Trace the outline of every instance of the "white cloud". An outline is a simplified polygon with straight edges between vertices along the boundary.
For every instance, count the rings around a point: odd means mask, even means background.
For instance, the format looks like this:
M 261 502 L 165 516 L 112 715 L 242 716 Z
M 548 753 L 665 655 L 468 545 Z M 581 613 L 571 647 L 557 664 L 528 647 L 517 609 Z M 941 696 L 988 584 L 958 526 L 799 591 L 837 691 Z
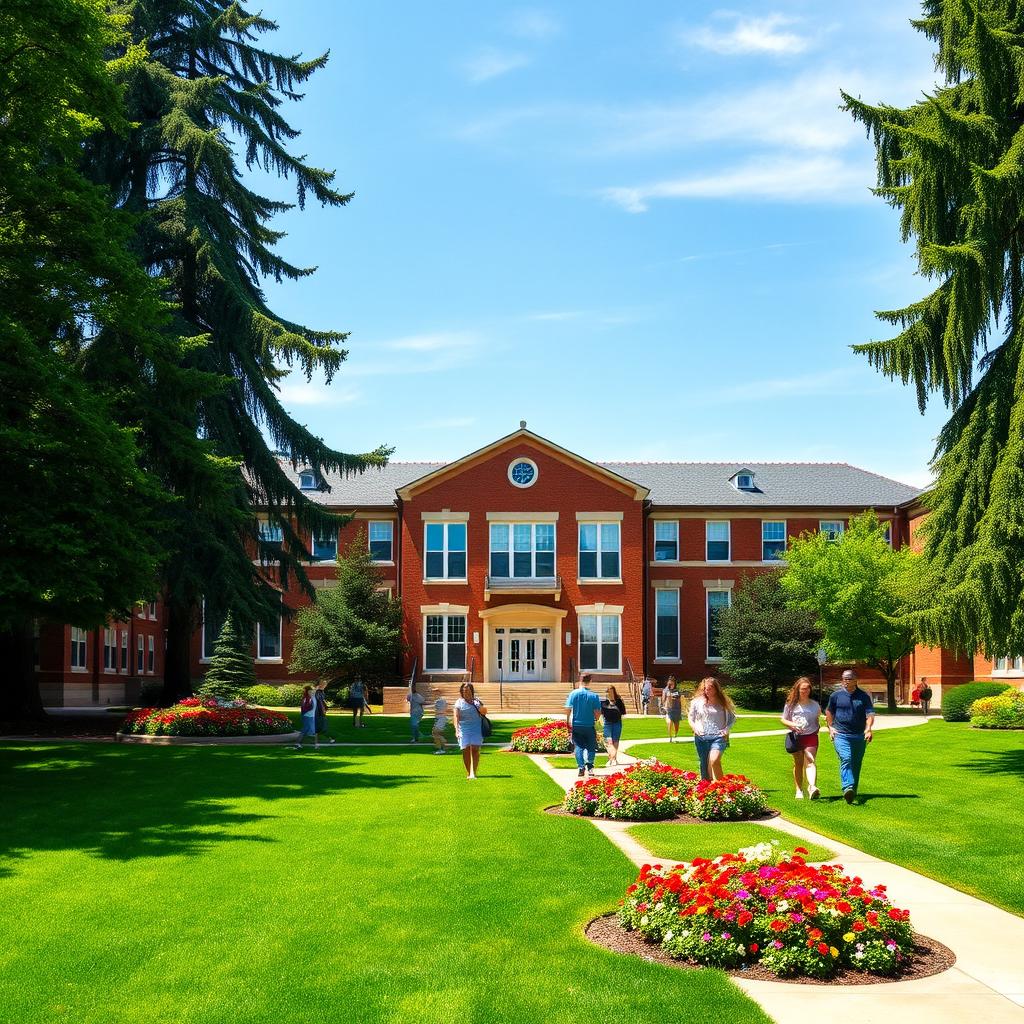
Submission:
M 506 22 L 507 30 L 513 35 L 523 38 L 538 41 L 546 41 L 561 32 L 561 23 L 549 13 L 538 9 L 523 9 L 510 15 Z
M 523 67 L 530 63 L 530 58 L 524 54 L 487 48 L 465 61 L 462 66 L 464 72 L 469 80 L 474 83 L 481 83 L 496 78 Z
M 438 372 L 466 365 L 474 361 L 482 350 L 484 338 L 474 331 L 442 331 L 411 335 L 374 342 L 365 342 L 350 348 L 346 372 L 350 376 L 380 376 L 406 374 L 420 374 Z M 371 357 L 365 362 L 361 361 L 363 356 Z
M 333 383 L 329 385 L 321 383 L 304 382 L 300 383 L 283 383 L 279 389 L 279 397 L 282 403 L 289 406 L 334 405 L 350 404 L 358 401 L 362 396 L 360 390 Z
M 751 159 L 733 166 L 639 185 L 610 187 L 600 190 L 600 196 L 631 213 L 645 213 L 652 201 L 671 199 L 724 199 L 780 201 L 801 203 L 826 202 L 849 202 L 870 198 L 869 187 L 874 181 L 871 160 L 848 160 L 832 156 L 802 157 L 770 156 Z
M 378 347 L 399 351 L 426 352 L 452 351 L 475 347 L 481 339 L 475 332 L 433 332 L 406 336 L 378 343 Z
M 795 24 L 798 20 L 778 13 L 755 17 L 719 12 L 718 18 L 732 23 L 720 30 L 707 25 L 695 30 L 682 32 L 684 40 L 712 52 L 723 55 L 742 55 L 755 54 L 783 57 L 803 53 L 813 45 L 813 38 L 787 29 Z

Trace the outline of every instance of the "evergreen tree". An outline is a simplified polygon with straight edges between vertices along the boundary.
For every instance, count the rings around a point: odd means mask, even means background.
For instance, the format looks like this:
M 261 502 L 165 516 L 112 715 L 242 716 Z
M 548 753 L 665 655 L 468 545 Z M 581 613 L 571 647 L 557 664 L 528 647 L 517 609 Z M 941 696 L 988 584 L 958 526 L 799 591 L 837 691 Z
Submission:
M 933 586 L 922 556 L 908 547 L 892 549 L 874 512 L 870 510 L 850 520 L 849 528 L 835 541 L 823 532 L 808 533 L 791 542 L 786 554 L 787 564 L 779 582 L 793 604 L 812 612 L 823 635 L 822 646 L 832 661 L 861 663 L 878 670 L 886 677 L 889 710 L 896 711 L 895 682 L 902 659 L 913 651 L 918 639 L 915 629 L 916 613 L 930 604 Z
M 332 188 L 333 173 L 313 167 L 288 149 L 297 135 L 279 110 L 284 100 L 300 100 L 297 88 L 326 63 L 327 54 L 308 61 L 262 49 L 256 39 L 277 25 L 234 4 L 201 0 L 138 0 L 122 7 L 130 16 L 135 43 L 145 42 L 149 59 L 124 73 L 127 113 L 134 126 L 125 138 L 108 132 L 90 154 L 94 174 L 114 190 L 118 203 L 141 217 L 137 248 L 146 267 L 164 281 L 167 297 L 177 308 L 174 332 L 193 341 L 185 366 L 220 377 L 225 386 L 196 402 L 184 427 L 213 443 L 216 453 L 239 466 L 229 507 L 208 501 L 206 481 L 186 465 L 171 482 L 181 498 L 179 540 L 166 566 L 168 624 L 165 699 L 170 701 L 189 691 L 189 643 L 204 595 L 214 606 L 235 608 L 246 621 L 272 622 L 280 612 L 280 594 L 292 574 L 311 593 L 302 562 L 309 557 L 303 537 L 336 529 L 340 522 L 296 487 L 277 459 L 280 450 L 291 463 L 317 471 L 355 472 L 386 461 L 388 449 L 353 456 L 331 448 L 288 415 L 278 396 L 279 381 L 295 366 L 308 378 L 320 371 L 329 382 L 345 358 L 342 333 L 310 329 L 279 316 L 268 307 L 261 286 L 262 279 L 297 280 L 313 271 L 288 262 L 275 249 L 283 234 L 269 226 L 272 218 L 292 205 L 258 193 L 245 182 L 243 171 L 254 168 L 294 180 L 300 207 L 310 194 L 324 206 L 343 206 L 351 197 Z M 258 533 L 257 510 L 263 509 L 282 536 L 282 543 L 268 543 Z M 254 551 L 265 565 L 253 565 Z
M 878 195 L 901 212 L 901 237 L 914 241 L 920 273 L 935 282 L 934 291 L 906 308 L 877 314 L 901 329 L 894 338 L 855 347 L 885 374 L 913 384 L 921 410 L 936 393 L 952 411 L 939 436 L 933 466 L 938 480 L 929 495 L 926 554 L 947 583 L 936 607 L 921 616 L 920 628 L 927 642 L 997 655 L 1024 652 L 1024 306 L 1024 136 L 1024 10 L 1016 0 L 927 0 L 915 28 L 937 44 L 936 67 L 945 76 L 945 86 L 910 107 L 872 106 L 844 94 L 847 110 L 866 126 L 877 148 Z
M 360 532 L 338 561 L 336 586 L 317 590 L 315 602 L 297 613 L 290 670 L 294 672 L 311 672 L 321 677 L 349 682 L 358 677 L 369 683 L 381 683 L 394 677 L 401 646 L 401 603 L 380 590 L 380 570 L 371 560 L 364 530 Z
M 736 589 L 731 606 L 718 613 L 716 634 L 724 672 L 736 683 L 756 690 L 761 706 L 778 707 L 778 688 L 788 686 L 796 677 L 817 673 L 817 653 L 822 637 L 813 612 L 792 605 L 780 583 L 780 571 L 772 571 L 745 578 L 742 586 Z
M 241 628 L 234 613 L 228 612 L 216 643 L 209 667 L 203 680 L 196 690 L 202 695 L 232 699 L 240 696 L 243 690 L 257 683 L 252 653 L 252 631 Z

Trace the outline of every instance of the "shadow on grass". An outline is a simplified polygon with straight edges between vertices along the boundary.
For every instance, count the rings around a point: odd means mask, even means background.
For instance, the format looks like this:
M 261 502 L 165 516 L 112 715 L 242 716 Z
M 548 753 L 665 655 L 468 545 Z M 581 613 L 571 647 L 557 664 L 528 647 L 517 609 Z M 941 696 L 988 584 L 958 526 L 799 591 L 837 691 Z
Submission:
M 989 775 L 1016 775 L 1024 778 L 1024 746 L 1020 748 L 1000 751 L 984 750 L 972 751 L 980 757 L 971 761 L 955 765 L 954 767 Z
M 83 745 L 54 748 L 0 747 L 0 777 L 3 781 L 4 826 L 0 832 L 0 877 L 12 873 L 18 861 L 38 852 L 78 851 L 116 861 L 197 854 L 227 842 L 267 843 L 275 841 L 251 831 L 249 827 L 278 816 L 272 810 L 286 800 L 341 795 L 350 790 L 392 789 L 423 778 L 412 774 L 392 775 L 343 770 L 352 763 L 338 751 L 300 752 L 269 748 L 126 748 L 115 746 Z M 267 813 L 240 812 L 230 805 L 240 799 L 266 801 Z

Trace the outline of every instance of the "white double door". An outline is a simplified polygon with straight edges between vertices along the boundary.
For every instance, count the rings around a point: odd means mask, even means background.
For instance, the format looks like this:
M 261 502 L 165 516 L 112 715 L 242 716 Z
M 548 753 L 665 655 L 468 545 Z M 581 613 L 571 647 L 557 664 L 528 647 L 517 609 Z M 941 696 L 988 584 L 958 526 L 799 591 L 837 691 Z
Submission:
M 530 682 L 551 681 L 553 677 L 553 634 L 551 628 L 535 627 L 496 627 L 494 633 L 498 678 L 505 682 Z

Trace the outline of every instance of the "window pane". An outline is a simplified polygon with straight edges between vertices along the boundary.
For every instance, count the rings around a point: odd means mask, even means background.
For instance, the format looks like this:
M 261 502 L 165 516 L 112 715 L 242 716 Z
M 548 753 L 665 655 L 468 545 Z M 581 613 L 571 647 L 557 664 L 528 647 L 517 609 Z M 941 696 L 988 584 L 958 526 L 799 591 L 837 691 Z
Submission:
M 579 529 L 579 548 L 580 552 L 595 552 L 597 549 L 597 533 L 598 529 L 597 524 L 580 524 Z
M 369 528 L 369 539 L 372 541 L 391 541 L 393 525 L 391 521 L 371 521 Z
M 275 658 L 280 657 L 280 621 L 269 629 L 261 624 L 259 625 L 259 658 Z
M 786 526 L 785 521 L 763 521 L 762 526 L 762 536 L 764 541 L 785 541 L 786 537 Z
M 426 637 L 428 642 L 441 642 L 444 638 L 444 616 L 427 616 L 426 623 Z
M 444 648 L 444 643 L 437 643 L 427 642 L 425 654 L 425 668 L 429 670 L 439 670 L 443 669 Z
M 619 523 L 611 523 L 609 524 L 601 524 L 600 535 L 601 533 L 601 550 L 604 552 L 612 551 L 617 552 L 619 549 Z
M 601 554 L 601 576 L 605 578 L 610 578 L 617 579 L 619 576 L 619 555 L 617 551 L 608 552 L 604 550 Z
M 597 553 L 592 551 L 581 551 L 579 558 L 579 574 L 580 578 L 597 578 Z
M 580 669 L 585 671 L 588 670 L 594 670 L 598 668 L 597 658 L 598 656 L 598 647 L 596 643 L 580 643 Z
M 506 578 L 509 576 L 509 554 L 506 552 L 491 552 L 490 570 L 491 576 Z
M 532 529 L 530 524 L 515 524 L 513 528 L 514 550 L 518 552 L 529 552 L 531 549 Z
M 554 567 L 555 561 L 554 551 L 538 551 L 536 557 L 536 573 L 537 577 L 553 577 L 555 574 Z
M 429 578 L 442 578 L 444 575 L 444 556 L 442 551 L 428 551 L 426 555 L 426 576 Z
M 466 555 L 464 550 L 459 551 L 450 551 L 448 557 L 448 578 L 462 578 L 466 576 Z
M 335 559 L 337 552 L 337 540 L 336 536 L 327 536 L 325 537 L 315 537 L 313 545 L 313 557 L 318 560 Z
M 619 617 L 614 615 L 605 615 L 600 617 L 601 635 L 603 642 L 608 643 L 612 642 L 617 643 L 619 636 Z
M 439 551 L 443 550 L 444 544 L 444 523 L 428 523 L 426 531 L 426 547 L 427 551 Z
M 553 524 L 536 524 L 536 550 L 553 552 L 555 545 L 555 530 Z
M 764 541 L 763 544 L 762 558 L 764 561 L 777 560 L 781 559 L 785 552 L 785 541 Z
M 728 591 L 707 591 L 707 643 L 708 657 L 712 658 L 721 657 L 717 642 L 717 618 L 723 608 L 729 607 L 730 595 Z
M 528 550 L 524 552 L 518 551 L 514 552 L 514 576 L 519 578 L 530 577 L 532 574 L 532 552 Z
M 466 549 L 466 525 L 463 523 L 447 523 L 448 543 L 448 547 L 449 551 L 460 551 L 464 552 Z
M 710 521 L 706 523 L 706 535 L 708 541 L 728 541 L 729 537 L 729 523 L 724 521 Z
M 674 540 L 656 540 L 654 552 L 654 557 L 656 561 L 673 561 L 677 560 L 678 552 L 676 541 Z
M 707 544 L 707 561 L 729 561 L 729 541 L 713 541 L 709 540 Z
M 579 617 L 579 630 L 581 643 L 596 643 L 597 639 L 597 616 L 593 615 L 583 615 Z
M 393 561 L 393 523 L 389 521 L 374 521 L 369 524 L 368 545 L 372 561 L 388 562 Z
M 617 670 L 619 666 L 619 652 L 618 643 L 612 644 L 602 644 L 600 656 L 601 658 L 601 668 L 605 670 Z
M 389 562 L 393 561 L 391 540 L 385 541 L 371 541 L 369 545 L 369 549 L 372 560 L 376 562 Z
M 490 546 L 492 552 L 499 551 L 508 551 L 509 547 L 510 532 L 508 524 L 491 524 L 490 529 Z

